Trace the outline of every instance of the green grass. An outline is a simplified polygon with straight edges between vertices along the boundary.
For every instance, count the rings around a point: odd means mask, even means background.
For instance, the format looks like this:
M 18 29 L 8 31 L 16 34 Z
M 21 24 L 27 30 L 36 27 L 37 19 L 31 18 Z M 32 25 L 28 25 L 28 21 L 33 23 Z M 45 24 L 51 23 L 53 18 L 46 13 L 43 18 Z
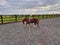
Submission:
M 16 21 L 15 16 L 3 16 L 3 22 L 5 22 Z M 57 17 L 53 15 L 49 15 L 51 16 L 47 15 L 42 16 L 44 15 L 39 15 L 39 18 L 36 14 L 34 17 L 41 19 L 53 18 Z M 17 16 L 17 21 L 20 21 L 25 17 L 21 15 L 22 16 Z M 32 18 L 32 16 L 27 16 L 30 18 Z M 1 21 L 1 16 L 0 18 L 0 23 Z

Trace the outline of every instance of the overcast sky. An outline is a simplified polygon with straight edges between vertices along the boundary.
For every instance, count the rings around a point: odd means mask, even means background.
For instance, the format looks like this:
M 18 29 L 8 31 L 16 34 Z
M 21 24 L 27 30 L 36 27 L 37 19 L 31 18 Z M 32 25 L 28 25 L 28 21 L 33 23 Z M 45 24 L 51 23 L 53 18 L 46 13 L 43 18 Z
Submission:
M 55 13 L 60 14 L 60 0 L 0 0 L 0 14 L 50 14 Z

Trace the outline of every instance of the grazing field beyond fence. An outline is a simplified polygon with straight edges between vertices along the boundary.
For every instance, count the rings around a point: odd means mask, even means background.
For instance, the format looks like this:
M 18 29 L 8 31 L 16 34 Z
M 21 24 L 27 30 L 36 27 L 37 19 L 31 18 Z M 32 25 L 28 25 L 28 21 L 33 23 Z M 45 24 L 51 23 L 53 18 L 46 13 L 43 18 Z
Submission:
M 31 15 L 33 16 L 29 15 L 0 15 L 0 24 L 2 24 L 14 22 L 18 22 L 22 20 L 25 16 L 30 18 L 35 17 L 40 19 L 44 19 L 51 18 L 60 17 L 60 15 Z

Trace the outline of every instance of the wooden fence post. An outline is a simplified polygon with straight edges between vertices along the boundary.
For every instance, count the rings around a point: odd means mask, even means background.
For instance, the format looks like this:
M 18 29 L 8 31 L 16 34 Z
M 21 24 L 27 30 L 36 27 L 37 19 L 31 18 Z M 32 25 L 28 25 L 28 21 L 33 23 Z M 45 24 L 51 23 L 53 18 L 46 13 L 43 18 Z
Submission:
M 3 16 L 1 14 L 1 24 L 3 24 Z
M 50 14 L 49 17 L 50 19 Z
M 15 15 L 15 22 L 17 22 L 17 15 Z
M 48 18 L 48 15 L 46 15 L 46 18 Z

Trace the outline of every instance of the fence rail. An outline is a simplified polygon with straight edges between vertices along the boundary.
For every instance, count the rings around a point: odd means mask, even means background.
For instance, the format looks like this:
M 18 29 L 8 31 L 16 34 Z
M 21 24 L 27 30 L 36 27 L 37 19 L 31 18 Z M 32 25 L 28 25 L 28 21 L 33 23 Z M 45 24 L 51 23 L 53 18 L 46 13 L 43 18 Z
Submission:
M 18 22 L 22 20 L 25 16 L 30 18 L 35 17 L 41 19 L 51 18 L 60 17 L 60 15 L 31 15 L 33 16 L 27 15 L 0 15 L 0 24 L 2 24 L 14 22 Z

